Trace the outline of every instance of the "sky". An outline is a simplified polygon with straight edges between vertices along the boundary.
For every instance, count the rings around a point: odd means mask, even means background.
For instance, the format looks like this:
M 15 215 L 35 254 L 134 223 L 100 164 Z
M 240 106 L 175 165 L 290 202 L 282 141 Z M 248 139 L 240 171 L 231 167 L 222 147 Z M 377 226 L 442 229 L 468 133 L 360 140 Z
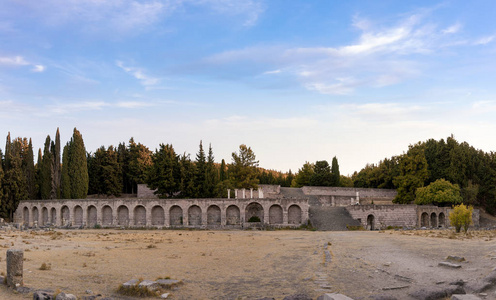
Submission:
M 70 139 L 74 126 L 82 133 L 87 151 L 92 153 L 99 147 L 128 142 L 131 137 L 155 151 L 161 143 L 172 144 L 178 153 L 190 153 L 193 159 L 201 142 L 212 145 L 216 161 L 231 162 L 231 153 L 244 144 L 250 146 L 263 168 L 295 172 L 307 161 L 338 159 L 341 173 L 347 176 L 369 164 L 405 152 L 409 145 L 432 138 L 439 139 L 453 135 L 459 142 L 466 141 L 479 150 L 496 151 L 496 7 L 494 0 L 401 0 L 312 0 L 43 0 L 2 0 L 0 4 L 0 136 L 32 137 L 35 149 L 42 148 L 47 134 L 53 138 L 59 126 L 63 145 Z

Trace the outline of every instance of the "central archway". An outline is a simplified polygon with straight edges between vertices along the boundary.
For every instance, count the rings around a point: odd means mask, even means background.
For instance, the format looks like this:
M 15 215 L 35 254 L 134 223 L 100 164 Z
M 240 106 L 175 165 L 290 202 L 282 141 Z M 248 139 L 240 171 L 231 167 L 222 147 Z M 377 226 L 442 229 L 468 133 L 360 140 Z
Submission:
M 134 212 L 134 225 L 137 226 L 146 226 L 146 210 L 144 206 L 140 205 L 139 205 L 135 207 Z
M 301 224 L 302 222 L 302 214 L 301 209 L 298 205 L 294 204 L 290 206 L 288 210 L 288 223 L 291 224 Z
M 252 202 L 246 207 L 245 216 L 245 222 L 259 222 L 263 223 L 264 221 L 264 211 L 263 206 L 256 202 Z
M 221 209 L 216 205 L 212 205 L 208 207 L 207 212 L 207 224 L 210 225 L 221 225 Z
M 87 223 L 88 227 L 95 227 L 97 224 L 97 210 L 95 206 L 91 205 L 90 205 L 87 210 Z
M 367 229 L 370 230 L 375 230 L 375 216 L 371 214 L 372 215 L 368 215 L 367 220 Z
M 241 220 L 240 219 L 240 209 L 235 205 L 229 205 L 226 211 L 226 225 L 239 225 Z
M 188 225 L 195 226 L 200 226 L 202 223 L 201 209 L 200 207 L 196 205 L 192 205 L 188 210 Z
M 283 222 L 283 211 L 281 206 L 276 204 L 273 204 L 269 209 L 269 224 L 282 224 Z
M 112 209 L 109 205 L 107 205 L 102 208 L 102 225 L 107 226 L 113 225 L 112 224 L 113 222 Z
M 83 224 L 83 210 L 81 206 L 77 205 L 74 209 L 74 224 L 77 226 L 82 226 Z
M 428 213 L 425 212 L 421 214 L 421 227 L 429 227 L 429 217 Z
M 165 218 L 164 209 L 160 206 L 157 205 L 152 208 L 152 225 L 157 226 L 163 226 L 165 222 Z
M 123 226 L 128 226 L 129 224 L 129 210 L 127 207 L 127 206 L 122 205 L 118 207 L 117 211 L 118 221 L 118 225 Z
M 181 207 L 176 205 L 175 205 L 171 207 L 169 211 L 170 223 L 171 226 L 178 226 L 183 225 L 183 211 Z

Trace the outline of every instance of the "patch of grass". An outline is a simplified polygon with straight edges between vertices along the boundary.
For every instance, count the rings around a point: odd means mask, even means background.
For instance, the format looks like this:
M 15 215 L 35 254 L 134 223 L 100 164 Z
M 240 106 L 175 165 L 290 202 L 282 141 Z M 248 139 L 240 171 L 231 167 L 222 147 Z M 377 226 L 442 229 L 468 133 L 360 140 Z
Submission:
M 166 280 L 171 279 L 171 277 L 170 276 L 167 276 L 163 277 L 158 277 L 157 276 L 156 281 L 159 280 L 163 279 Z
M 153 244 L 149 244 L 147 247 L 148 249 L 157 248 L 157 246 Z
M 42 264 L 39 269 L 40 270 L 51 270 L 51 265 L 50 263 L 46 264 L 47 263 L 42 263 Z
M 366 229 L 361 225 L 348 225 L 346 226 L 348 230 L 353 231 L 362 231 Z
M 139 284 L 134 285 L 130 286 L 127 287 L 121 284 L 118 288 L 116 292 L 120 294 L 125 296 L 136 297 L 154 297 L 158 296 L 159 293 L 156 291 L 152 291 L 149 289 L 145 287 L 140 287 Z

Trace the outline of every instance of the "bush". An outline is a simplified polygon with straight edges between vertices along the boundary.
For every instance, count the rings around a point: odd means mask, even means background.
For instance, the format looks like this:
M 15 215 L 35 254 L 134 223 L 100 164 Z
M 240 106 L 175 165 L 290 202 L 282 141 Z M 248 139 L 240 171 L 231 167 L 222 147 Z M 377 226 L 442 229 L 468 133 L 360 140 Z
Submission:
M 261 222 L 260 218 L 257 216 L 253 216 L 249 218 L 248 222 L 250 223 L 257 222 Z
M 443 179 L 439 179 L 425 187 L 417 188 L 416 193 L 415 204 L 422 205 L 432 204 L 442 206 L 446 204 L 455 205 L 461 203 L 463 199 L 460 193 L 460 188 L 457 184 L 453 184 Z
M 468 207 L 463 204 L 459 204 L 461 205 L 454 206 L 452 210 L 449 215 L 449 219 L 452 226 L 454 226 L 457 233 L 460 232 L 461 228 L 463 227 L 465 233 L 467 232 L 468 228 L 472 223 L 472 216 L 473 208 L 472 206 L 468 206 Z

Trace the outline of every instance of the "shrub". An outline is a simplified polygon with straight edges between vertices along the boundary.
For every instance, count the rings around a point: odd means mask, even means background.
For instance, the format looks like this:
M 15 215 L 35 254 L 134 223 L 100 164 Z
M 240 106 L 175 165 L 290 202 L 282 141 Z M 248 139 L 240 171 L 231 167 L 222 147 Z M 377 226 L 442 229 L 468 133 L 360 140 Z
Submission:
M 39 269 L 40 270 L 51 270 L 51 264 L 42 263 L 42 264 Z
M 449 219 L 452 226 L 454 226 L 457 233 L 461 231 L 462 226 L 466 234 L 468 228 L 472 223 L 472 216 L 473 208 L 472 206 L 468 206 L 468 207 L 463 204 L 459 204 L 461 205 L 454 206 L 452 210 L 449 215 Z
M 257 222 L 261 222 L 260 218 L 257 216 L 253 216 L 249 218 L 248 222 L 250 223 Z

